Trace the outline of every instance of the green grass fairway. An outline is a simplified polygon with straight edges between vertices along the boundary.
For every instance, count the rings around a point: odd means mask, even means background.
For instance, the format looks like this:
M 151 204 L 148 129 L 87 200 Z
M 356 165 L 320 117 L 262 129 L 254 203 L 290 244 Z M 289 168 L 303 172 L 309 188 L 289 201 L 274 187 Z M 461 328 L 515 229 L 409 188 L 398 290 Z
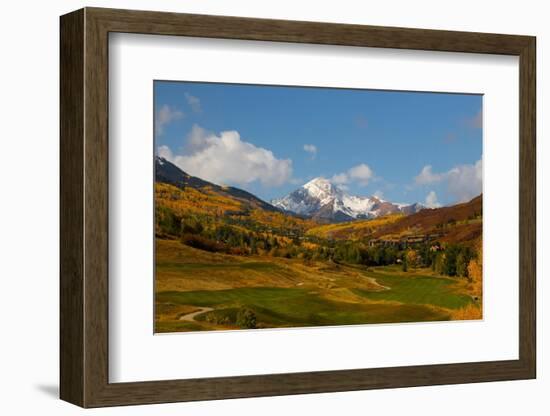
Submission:
M 446 313 L 421 305 L 373 303 L 362 303 L 339 302 L 323 298 L 320 294 L 303 289 L 281 288 L 241 288 L 215 291 L 162 292 L 157 295 L 157 302 L 164 303 L 204 306 L 212 307 L 220 311 L 227 311 L 228 322 L 234 324 L 235 309 L 245 308 L 253 310 L 258 319 L 258 326 L 265 327 L 282 327 L 382 323 L 444 320 L 449 318 Z M 206 320 L 200 314 L 196 321 L 202 322 Z M 212 314 L 220 316 L 220 312 L 208 312 L 202 315 Z
M 245 311 L 252 311 L 258 328 L 296 327 L 338 325 L 437 321 L 451 319 L 451 312 L 472 302 L 470 297 L 460 292 L 458 280 L 437 276 L 427 269 L 404 272 L 397 266 L 371 268 L 326 262 L 311 262 L 307 264 L 298 259 L 286 259 L 263 256 L 240 257 L 228 255 L 207 253 L 182 245 L 175 241 L 162 241 L 157 245 L 156 284 L 156 332 L 179 332 L 244 328 L 237 317 Z M 200 308 L 213 308 L 202 312 Z M 186 316 L 198 311 L 192 317 Z
M 455 293 L 454 288 L 456 281 L 452 279 L 443 277 L 436 277 L 419 274 L 409 274 L 397 271 L 395 267 L 388 267 L 375 269 L 366 273 L 369 277 L 373 277 L 381 284 L 391 289 L 379 292 L 366 291 L 362 289 L 354 289 L 354 292 L 369 299 L 374 300 L 396 301 L 401 303 L 412 304 L 428 304 L 445 308 L 456 309 L 465 306 L 471 302 L 471 298 L 467 295 Z

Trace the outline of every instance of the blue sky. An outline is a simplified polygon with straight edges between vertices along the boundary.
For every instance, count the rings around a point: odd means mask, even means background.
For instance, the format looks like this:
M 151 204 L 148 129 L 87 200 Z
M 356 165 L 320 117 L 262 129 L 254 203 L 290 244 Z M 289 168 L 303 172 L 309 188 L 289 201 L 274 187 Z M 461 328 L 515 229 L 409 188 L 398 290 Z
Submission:
M 155 81 L 155 146 L 157 153 L 171 160 L 188 173 L 216 183 L 235 186 L 250 191 L 265 200 L 283 196 L 314 177 L 324 176 L 353 195 L 376 195 L 393 202 L 420 202 L 432 206 L 446 205 L 469 199 L 481 192 L 482 131 L 481 124 L 482 95 L 476 95 L 246 85 Z

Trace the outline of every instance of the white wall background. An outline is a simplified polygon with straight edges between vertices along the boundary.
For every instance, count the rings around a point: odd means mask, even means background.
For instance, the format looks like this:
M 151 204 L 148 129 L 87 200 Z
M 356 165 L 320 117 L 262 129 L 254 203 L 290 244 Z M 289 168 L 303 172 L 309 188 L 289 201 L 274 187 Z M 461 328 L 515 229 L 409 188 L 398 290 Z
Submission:
M 58 389 L 58 121 L 59 56 L 58 16 L 84 6 L 96 6 L 303 20 L 537 35 L 538 59 L 538 254 L 539 376 L 537 380 L 345 393 L 296 396 L 92 410 L 87 414 L 120 415 L 208 415 L 351 414 L 379 413 L 390 415 L 402 413 L 413 415 L 515 414 L 546 415 L 550 408 L 550 361 L 544 356 L 550 331 L 543 331 L 550 294 L 543 278 L 549 263 L 543 257 L 544 244 L 550 240 L 550 227 L 541 214 L 550 209 L 549 192 L 542 190 L 550 171 L 542 165 L 550 162 L 550 146 L 545 141 L 544 119 L 546 102 L 550 101 L 550 79 L 546 75 L 550 70 L 550 29 L 545 2 L 532 0 L 514 1 L 426 1 L 361 2 L 349 0 L 325 1 L 270 0 L 266 1 L 166 0 L 77 1 L 57 0 L 46 2 L 20 0 L 3 4 L 0 20 L 2 59 L 0 66 L 0 112 L 2 143 L 0 158 L 2 201 L 0 205 L 0 299 L 2 338 L 0 345 L 0 409 L 3 414 L 45 414 L 66 415 L 79 414 L 82 410 L 57 399 Z

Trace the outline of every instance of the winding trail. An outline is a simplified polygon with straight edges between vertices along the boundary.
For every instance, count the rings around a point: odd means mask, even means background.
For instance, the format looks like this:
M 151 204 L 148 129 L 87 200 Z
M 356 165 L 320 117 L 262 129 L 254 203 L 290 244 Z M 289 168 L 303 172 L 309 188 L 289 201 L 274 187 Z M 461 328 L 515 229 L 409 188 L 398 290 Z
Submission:
M 195 317 L 200 314 L 205 312 L 209 312 L 215 309 L 208 307 L 200 307 L 197 311 L 180 316 L 179 320 L 182 321 L 187 321 L 191 322 L 195 321 Z

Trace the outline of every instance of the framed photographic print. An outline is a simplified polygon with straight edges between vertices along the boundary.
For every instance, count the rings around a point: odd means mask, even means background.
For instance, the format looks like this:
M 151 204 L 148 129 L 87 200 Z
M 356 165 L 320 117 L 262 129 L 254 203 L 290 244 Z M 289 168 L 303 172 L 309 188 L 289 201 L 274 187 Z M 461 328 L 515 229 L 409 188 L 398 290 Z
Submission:
M 171 332 L 300 327 L 474 319 L 482 319 L 482 96 L 476 95 L 272 86 L 155 81 L 155 332 Z M 251 131 L 259 140 L 245 139 L 237 129 L 215 133 L 198 124 L 210 127 L 235 124 Z M 431 163 L 445 166 L 442 172 L 434 172 Z M 279 121 L 273 124 L 274 113 Z
M 88 8 L 61 17 L 61 399 L 85 407 L 92 407 L 477 382 L 535 378 L 536 372 L 535 295 L 535 37 Z

